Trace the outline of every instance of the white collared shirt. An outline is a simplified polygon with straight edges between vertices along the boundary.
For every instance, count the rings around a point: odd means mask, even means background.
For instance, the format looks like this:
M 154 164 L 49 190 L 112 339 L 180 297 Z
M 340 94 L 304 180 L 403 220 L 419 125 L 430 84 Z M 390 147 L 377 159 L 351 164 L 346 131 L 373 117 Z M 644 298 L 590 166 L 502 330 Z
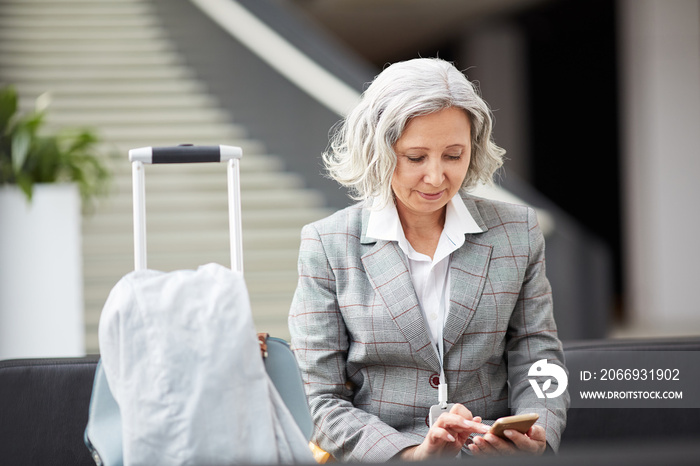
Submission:
M 377 240 L 396 241 L 408 259 L 408 266 L 410 274 L 424 318 L 429 329 L 432 343 L 437 346 L 442 339 L 443 328 L 446 320 L 449 307 L 450 293 L 449 285 L 450 281 L 449 263 L 450 255 L 464 244 L 466 234 L 483 232 L 466 207 L 460 195 L 456 194 L 447 205 L 445 224 L 433 258 L 415 251 L 406 238 L 394 202 L 379 210 L 371 210 L 366 236 Z

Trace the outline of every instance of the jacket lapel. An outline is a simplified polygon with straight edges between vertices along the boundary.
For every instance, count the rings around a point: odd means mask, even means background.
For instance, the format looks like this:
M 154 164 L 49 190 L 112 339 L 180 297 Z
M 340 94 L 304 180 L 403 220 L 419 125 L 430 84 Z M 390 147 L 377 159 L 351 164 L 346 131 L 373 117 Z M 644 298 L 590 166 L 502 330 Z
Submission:
M 479 241 L 480 233 L 476 234 L 467 234 L 464 245 L 452 254 L 450 265 L 451 278 L 450 285 L 450 307 L 443 333 L 445 354 L 447 353 L 463 334 L 473 317 L 483 292 L 493 247 Z M 479 213 L 474 201 L 469 198 L 463 198 L 465 204 L 475 220 L 484 232 L 488 230 Z
M 374 290 L 380 296 L 386 307 L 392 320 L 397 326 L 408 342 L 415 353 L 425 360 L 432 369 L 439 371 L 439 362 L 436 351 L 432 346 L 426 324 L 420 308 L 407 265 L 407 260 L 398 245 L 389 241 L 371 239 L 366 237 L 368 211 L 364 210 L 363 215 L 363 224 L 361 242 L 364 246 L 361 260 Z

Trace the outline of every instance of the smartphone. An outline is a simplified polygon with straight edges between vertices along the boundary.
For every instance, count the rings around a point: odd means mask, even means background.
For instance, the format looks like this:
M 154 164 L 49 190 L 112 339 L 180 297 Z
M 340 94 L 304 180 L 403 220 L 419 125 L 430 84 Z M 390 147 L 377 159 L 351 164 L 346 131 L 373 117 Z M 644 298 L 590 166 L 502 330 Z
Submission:
M 497 419 L 492 426 L 489 432 L 502 438 L 506 438 L 503 432 L 507 429 L 512 429 L 525 434 L 534 423 L 535 423 L 539 416 L 535 413 L 529 413 L 527 414 L 523 414 L 504 417 Z

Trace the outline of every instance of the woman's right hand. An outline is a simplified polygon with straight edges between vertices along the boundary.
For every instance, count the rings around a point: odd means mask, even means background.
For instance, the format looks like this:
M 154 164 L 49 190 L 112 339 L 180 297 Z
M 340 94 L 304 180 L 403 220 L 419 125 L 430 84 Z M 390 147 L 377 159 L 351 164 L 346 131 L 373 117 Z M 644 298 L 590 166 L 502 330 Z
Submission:
M 449 411 L 440 415 L 431 427 L 423 442 L 419 445 L 405 449 L 400 453 L 400 458 L 404 460 L 418 461 L 438 457 L 455 457 L 467 441 L 472 433 L 486 434 L 489 430 L 489 426 L 481 423 L 482 419 L 478 417 L 473 417 L 471 412 L 464 406 L 456 403 Z

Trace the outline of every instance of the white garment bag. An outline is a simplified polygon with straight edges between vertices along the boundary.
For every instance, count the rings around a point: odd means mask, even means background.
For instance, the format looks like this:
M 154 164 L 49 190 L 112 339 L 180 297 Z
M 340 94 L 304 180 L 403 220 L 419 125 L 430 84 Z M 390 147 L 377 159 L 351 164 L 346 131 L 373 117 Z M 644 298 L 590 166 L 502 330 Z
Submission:
M 225 147 L 180 147 L 174 148 L 147 148 L 130 152 L 134 174 L 135 271 L 123 277 L 112 290 L 105 304 L 99 324 L 101 362 L 108 384 L 121 412 L 124 465 L 226 465 L 242 463 L 314 462 L 306 439 L 266 374 L 253 322 L 248 295 L 242 271 L 238 161 L 241 149 Z M 195 270 L 181 270 L 167 273 L 146 269 L 143 163 L 182 163 L 202 161 L 203 154 L 210 156 L 213 151 L 229 162 L 229 207 L 231 215 L 231 243 L 233 270 L 217 264 L 204 265 Z

